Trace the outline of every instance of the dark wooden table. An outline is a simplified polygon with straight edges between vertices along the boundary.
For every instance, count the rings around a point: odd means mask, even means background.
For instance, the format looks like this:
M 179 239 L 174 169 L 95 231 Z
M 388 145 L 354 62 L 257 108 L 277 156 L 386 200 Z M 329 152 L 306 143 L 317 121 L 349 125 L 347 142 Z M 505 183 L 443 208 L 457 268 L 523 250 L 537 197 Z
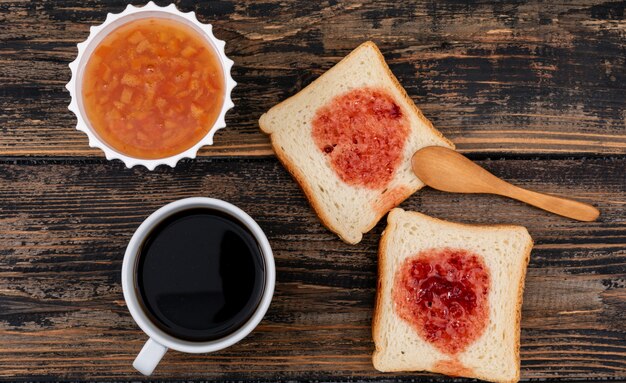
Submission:
M 395 74 L 424 113 L 465 154 L 498 175 L 525 187 L 566 195 L 597 205 L 603 214 L 597 223 L 578 223 L 499 197 L 445 194 L 425 188 L 401 205 L 441 218 L 465 222 L 524 224 L 535 240 L 524 295 L 521 350 L 523 379 L 626 379 L 626 2 L 554 2 L 376 1 L 247 1 L 177 2 L 181 11 L 196 11 L 201 21 L 213 23 L 216 36 L 227 41 L 226 52 L 235 62 L 235 108 L 227 116 L 228 128 L 217 133 L 214 146 L 202 149 L 199 159 L 182 161 L 175 169 L 126 169 L 119 161 L 107 162 L 98 150 L 89 149 L 85 135 L 74 130 L 75 117 L 66 109 L 70 98 L 64 87 L 71 74 L 67 66 L 77 53 L 75 44 L 87 38 L 89 26 L 103 22 L 107 12 L 120 12 L 125 2 L 0 0 L 0 380 L 141 380 L 130 364 L 146 339 L 130 317 L 121 295 L 120 272 L 125 246 L 139 223 L 159 206 L 184 197 L 209 196 L 231 201 L 250 213 L 265 230 L 276 254 L 277 291 L 266 318 L 252 335 L 228 350 L 200 356 L 169 352 L 155 372 L 154 379 L 269 380 L 354 380 L 447 379 L 433 374 L 381 374 L 372 369 L 370 326 L 376 282 L 376 253 L 382 222 L 358 245 L 348 246 L 322 227 L 298 187 L 274 157 L 266 137 L 258 129 L 257 120 L 264 111 L 312 81 L 360 43 L 370 38 L 378 44 Z

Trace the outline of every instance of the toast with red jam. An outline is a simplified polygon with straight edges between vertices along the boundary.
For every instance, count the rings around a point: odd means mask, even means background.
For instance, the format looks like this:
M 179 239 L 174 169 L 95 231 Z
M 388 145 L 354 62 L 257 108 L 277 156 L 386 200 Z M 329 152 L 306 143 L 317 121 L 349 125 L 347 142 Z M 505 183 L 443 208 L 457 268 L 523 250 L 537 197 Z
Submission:
M 379 251 L 379 276 L 377 298 L 372 328 L 375 347 L 373 358 L 374 367 L 381 371 L 427 371 L 497 382 L 518 382 L 520 372 L 519 344 L 522 297 L 526 270 L 533 242 L 526 229 L 520 226 L 494 225 L 470 225 L 453 223 L 394 208 L 388 215 L 388 224 L 381 239 Z
M 270 135 L 273 148 L 279 159 L 300 185 L 323 224 L 346 242 L 356 245 L 362 238 L 362 234 L 370 230 L 382 216 L 424 185 L 412 172 L 410 160 L 414 152 L 423 147 L 435 145 L 453 148 L 453 144 L 442 136 L 422 114 L 395 78 L 375 44 L 367 41 L 358 47 L 340 62 L 298 93 L 270 109 L 259 120 L 261 130 Z

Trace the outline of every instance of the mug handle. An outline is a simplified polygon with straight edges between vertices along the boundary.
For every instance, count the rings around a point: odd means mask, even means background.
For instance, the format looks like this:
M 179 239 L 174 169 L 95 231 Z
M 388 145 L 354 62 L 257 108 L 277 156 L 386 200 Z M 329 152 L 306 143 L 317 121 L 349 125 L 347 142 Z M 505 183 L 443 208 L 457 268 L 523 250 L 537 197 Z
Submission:
M 158 343 L 151 338 L 149 338 L 137 356 L 133 363 L 133 367 L 144 375 L 148 376 L 151 375 L 154 370 L 167 351 L 168 348 Z

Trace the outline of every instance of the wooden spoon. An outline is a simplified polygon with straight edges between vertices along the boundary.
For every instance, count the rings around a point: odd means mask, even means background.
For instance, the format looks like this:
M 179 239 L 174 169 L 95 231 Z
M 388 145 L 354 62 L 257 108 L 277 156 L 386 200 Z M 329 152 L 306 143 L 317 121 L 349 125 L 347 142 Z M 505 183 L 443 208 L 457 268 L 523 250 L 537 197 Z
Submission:
M 597 209 L 588 204 L 560 197 L 535 192 L 518 187 L 502 180 L 455 151 L 444 147 L 430 146 L 417 151 L 412 158 L 412 168 L 417 177 L 430 187 L 443 191 L 461 193 L 487 193 L 500 195 L 519 200 L 548 211 L 559 215 L 582 221 L 593 221 L 597 219 L 600 213 Z

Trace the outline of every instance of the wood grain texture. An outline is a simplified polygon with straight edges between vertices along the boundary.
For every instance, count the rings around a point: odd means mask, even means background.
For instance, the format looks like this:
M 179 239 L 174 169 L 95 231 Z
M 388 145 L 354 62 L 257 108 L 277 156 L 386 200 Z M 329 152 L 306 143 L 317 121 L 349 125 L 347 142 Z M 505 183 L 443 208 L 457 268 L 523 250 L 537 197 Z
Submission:
M 271 154 L 268 140 L 256 125 L 261 114 L 273 105 L 302 89 L 364 40 L 371 39 L 378 44 L 397 77 L 427 117 L 465 153 L 552 155 L 626 155 L 626 122 L 624 88 L 626 69 L 626 26 L 623 1 L 611 2 L 579 0 L 563 3 L 474 1 L 324 1 L 318 2 L 221 0 L 209 2 L 175 1 L 182 11 L 196 11 L 201 21 L 214 23 L 216 36 L 227 41 L 226 52 L 235 61 L 234 76 L 239 85 L 233 93 L 236 108 L 227 115 L 228 128 L 217 133 L 214 146 L 201 150 L 201 156 L 254 156 Z M 89 26 L 101 23 L 108 12 L 120 12 L 127 2 L 86 0 L 52 1 L 2 0 L 0 8 L 0 156 L 103 156 L 98 150 L 88 148 L 86 136 L 74 130 L 75 118 L 66 108 L 70 97 L 63 87 L 71 75 L 67 65 L 77 54 L 75 44 L 87 38 Z
M 370 38 L 378 44 L 395 74 L 427 117 L 467 155 L 495 174 L 521 186 L 578 199 L 595 205 L 603 212 L 598 222 L 578 223 L 516 202 L 493 196 L 447 194 L 426 189 L 412 196 L 401 206 L 441 218 L 470 223 L 513 223 L 527 226 L 535 241 L 527 278 L 522 325 L 522 379 L 626 380 L 626 34 L 625 1 L 574 0 L 566 2 L 512 1 L 335 1 L 217 0 L 209 2 L 175 1 L 181 11 L 195 11 L 201 21 L 212 23 L 217 36 L 227 41 L 226 52 L 235 62 L 235 107 L 227 116 L 228 128 L 217 133 L 214 146 L 200 150 L 201 159 L 181 162 L 175 169 L 126 169 L 119 162 L 106 162 L 99 151 L 88 148 L 86 136 L 74 130 L 75 118 L 66 108 L 70 98 L 64 87 L 70 76 L 67 64 L 76 57 L 76 44 L 88 37 L 89 27 L 103 21 L 107 12 L 121 12 L 127 2 L 86 0 L 48 1 L 0 0 L 0 381 L 65 380 L 145 380 L 130 365 L 146 338 L 131 318 L 124 303 L 120 283 L 121 262 L 127 241 L 144 218 L 163 204 L 185 197 L 208 196 L 229 200 L 250 213 L 266 232 L 275 252 L 277 268 L 276 296 L 266 317 L 256 331 L 238 345 L 218 353 L 194 355 L 169 352 L 152 378 L 260 381 L 452 380 L 433 374 L 381 374 L 372 369 L 370 324 L 376 283 L 376 251 L 384 222 L 379 223 L 358 246 L 348 246 L 321 226 L 298 187 L 272 155 L 268 140 L 259 130 L 256 122 L 263 112 L 313 81 L 360 43 Z
M 183 162 L 174 169 L 124 169 L 121 164 L 94 159 L 56 161 L 20 159 L 0 162 L 0 380 L 142 379 L 130 366 L 146 337 L 133 322 L 125 306 L 120 285 L 122 254 L 133 231 L 147 215 L 165 203 L 190 196 L 210 196 L 231 201 L 251 214 L 265 230 L 276 256 L 277 288 L 269 313 L 255 332 L 236 346 L 213 354 L 187 355 L 170 351 L 155 371 L 154 379 L 275 380 L 330 380 L 446 378 L 427 374 L 382 374 L 373 370 L 370 359 L 373 348 L 370 326 L 376 282 L 376 253 L 382 222 L 356 246 L 347 245 L 322 227 L 293 180 L 275 159 L 204 159 Z M 401 207 L 460 222 L 521 224 L 528 228 L 535 241 L 527 278 L 522 321 L 522 378 L 596 379 L 626 379 L 626 179 L 624 158 L 541 160 L 484 159 L 478 163 L 493 173 L 522 186 L 553 193 L 561 193 L 598 206 L 603 214 L 598 222 L 582 223 L 555 216 L 520 203 L 495 196 L 446 194 L 426 188 L 409 198 Z

